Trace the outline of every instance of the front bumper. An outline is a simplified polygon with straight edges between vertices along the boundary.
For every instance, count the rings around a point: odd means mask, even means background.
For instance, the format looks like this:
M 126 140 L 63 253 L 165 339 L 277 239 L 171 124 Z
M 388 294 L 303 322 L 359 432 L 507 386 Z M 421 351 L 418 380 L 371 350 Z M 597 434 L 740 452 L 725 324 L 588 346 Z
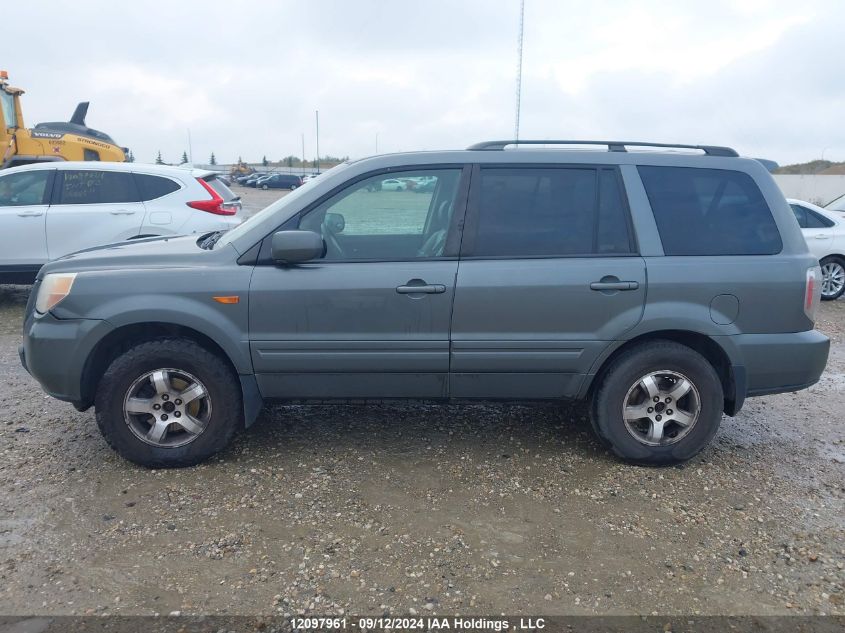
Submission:
M 23 343 L 19 349 L 19 355 L 23 366 L 41 385 L 48 394 L 58 399 L 76 403 L 82 400 L 81 385 L 85 364 L 97 343 L 112 328 L 106 321 L 89 319 L 57 319 L 50 313 L 37 317 L 30 313 L 25 323 Z

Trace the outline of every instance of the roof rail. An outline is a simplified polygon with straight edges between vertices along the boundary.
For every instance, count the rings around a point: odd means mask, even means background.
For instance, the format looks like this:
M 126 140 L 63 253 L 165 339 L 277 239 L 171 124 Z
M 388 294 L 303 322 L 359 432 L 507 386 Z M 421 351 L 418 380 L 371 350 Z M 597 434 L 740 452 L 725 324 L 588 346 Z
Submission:
M 727 147 L 703 145 L 672 144 L 660 143 L 616 141 L 576 140 L 501 140 L 499 141 L 486 141 L 469 146 L 467 150 L 502 150 L 511 145 L 600 145 L 607 146 L 608 151 L 623 152 L 627 151 L 626 147 L 647 147 L 689 149 L 699 150 L 710 156 L 739 157 L 738 153 L 734 149 Z

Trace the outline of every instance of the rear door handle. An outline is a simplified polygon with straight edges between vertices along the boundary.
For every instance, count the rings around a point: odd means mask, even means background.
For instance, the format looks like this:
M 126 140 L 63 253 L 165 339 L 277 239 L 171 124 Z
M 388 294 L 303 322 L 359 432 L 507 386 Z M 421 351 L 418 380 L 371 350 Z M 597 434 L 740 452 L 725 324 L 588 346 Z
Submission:
M 422 285 L 404 285 L 396 287 L 396 292 L 400 294 L 439 294 L 445 292 L 445 285 L 437 284 L 424 284 Z
M 17 214 L 20 217 L 39 217 L 43 215 L 43 212 L 22 212 Z
M 590 289 L 598 291 L 627 291 L 639 289 L 639 283 L 635 281 L 615 281 L 603 282 L 592 282 L 590 285 Z
M 829 235 L 819 234 L 818 234 L 814 236 L 814 239 L 821 240 L 831 239 Z
M 114 210 L 109 212 L 113 215 L 134 215 L 136 211 L 126 210 Z

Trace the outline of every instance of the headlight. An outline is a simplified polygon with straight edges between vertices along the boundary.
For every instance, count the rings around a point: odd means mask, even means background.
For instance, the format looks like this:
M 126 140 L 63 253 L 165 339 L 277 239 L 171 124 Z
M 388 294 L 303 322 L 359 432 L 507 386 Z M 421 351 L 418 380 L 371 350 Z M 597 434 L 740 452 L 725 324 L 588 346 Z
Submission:
M 42 281 L 38 291 L 35 307 L 36 311 L 43 314 L 54 307 L 62 301 L 70 292 L 77 273 L 54 273 L 52 274 L 47 274 Z

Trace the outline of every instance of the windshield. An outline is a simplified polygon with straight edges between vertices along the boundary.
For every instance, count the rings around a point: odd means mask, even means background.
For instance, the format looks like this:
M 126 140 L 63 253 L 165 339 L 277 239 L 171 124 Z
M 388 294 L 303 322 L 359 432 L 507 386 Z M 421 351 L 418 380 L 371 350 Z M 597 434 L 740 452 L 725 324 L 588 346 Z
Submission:
M 6 128 L 11 128 L 16 126 L 16 122 L 14 104 L 14 96 L 8 93 L 4 90 L 0 90 L 0 109 L 2 109 L 4 124 Z
M 260 224 L 262 220 L 277 214 L 279 215 L 280 220 L 287 215 L 283 211 L 291 205 L 295 206 L 299 198 L 304 195 L 308 195 L 314 190 L 310 187 L 299 187 L 290 193 L 281 198 L 250 217 L 235 228 L 228 231 L 221 237 L 215 246 L 221 246 L 229 243 L 245 234 Z M 350 163 L 343 163 L 323 173 L 327 174 L 345 169 Z
M 834 200 L 824 207 L 825 209 L 833 211 L 845 212 L 845 195 L 842 195 Z

